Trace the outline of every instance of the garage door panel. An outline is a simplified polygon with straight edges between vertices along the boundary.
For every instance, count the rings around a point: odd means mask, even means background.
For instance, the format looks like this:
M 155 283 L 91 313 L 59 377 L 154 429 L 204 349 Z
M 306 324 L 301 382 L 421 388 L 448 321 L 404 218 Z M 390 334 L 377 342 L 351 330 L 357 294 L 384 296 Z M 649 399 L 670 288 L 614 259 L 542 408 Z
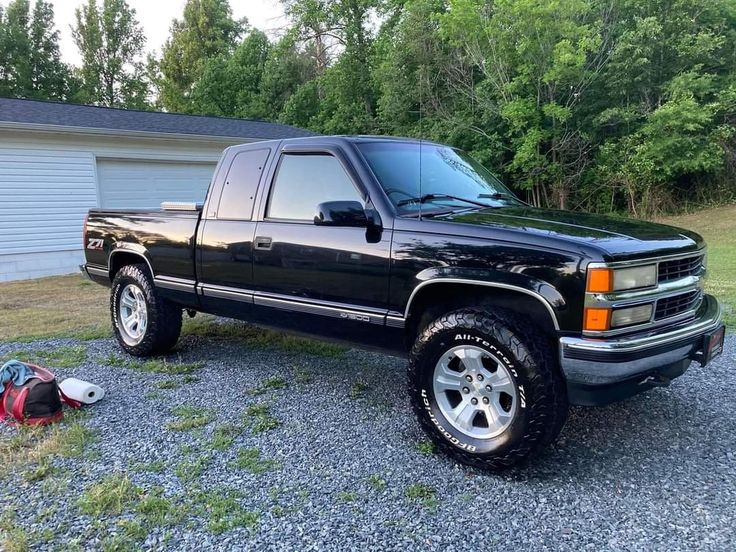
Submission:
M 215 167 L 215 163 L 198 163 L 100 159 L 97 166 L 101 208 L 158 208 L 163 201 L 203 202 Z
M 41 251 L 49 252 L 81 249 L 81 234 L 83 221 L 87 210 L 97 205 L 94 158 L 90 153 L 9 147 L 0 149 L 0 255 Z

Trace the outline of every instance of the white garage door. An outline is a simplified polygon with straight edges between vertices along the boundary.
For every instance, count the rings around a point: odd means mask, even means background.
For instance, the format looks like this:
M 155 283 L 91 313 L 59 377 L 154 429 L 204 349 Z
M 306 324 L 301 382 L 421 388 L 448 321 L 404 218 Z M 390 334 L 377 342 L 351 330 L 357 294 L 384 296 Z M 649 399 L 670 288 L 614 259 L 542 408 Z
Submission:
M 199 163 L 98 159 L 97 167 L 100 196 L 100 206 L 110 208 L 158 208 L 162 201 L 203 202 L 215 167 L 215 163 Z

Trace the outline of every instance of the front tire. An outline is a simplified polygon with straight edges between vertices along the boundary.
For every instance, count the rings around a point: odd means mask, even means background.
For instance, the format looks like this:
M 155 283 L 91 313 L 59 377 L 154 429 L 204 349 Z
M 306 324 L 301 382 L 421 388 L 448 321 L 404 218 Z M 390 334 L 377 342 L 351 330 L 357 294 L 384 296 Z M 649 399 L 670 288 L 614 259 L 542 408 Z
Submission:
M 488 312 L 472 309 L 463 309 L 445 314 L 427 325 L 417 338 L 410 355 L 409 384 L 411 401 L 421 425 L 439 449 L 463 463 L 490 470 L 501 470 L 525 461 L 556 438 L 565 422 L 568 408 L 565 385 L 548 340 L 530 323 L 507 311 Z
M 182 309 L 161 297 L 155 288 L 149 270 L 145 264 L 125 265 L 116 275 L 112 283 L 111 296 L 111 316 L 114 333 L 121 347 L 132 356 L 144 357 L 166 352 L 175 346 L 180 334 L 182 322 Z

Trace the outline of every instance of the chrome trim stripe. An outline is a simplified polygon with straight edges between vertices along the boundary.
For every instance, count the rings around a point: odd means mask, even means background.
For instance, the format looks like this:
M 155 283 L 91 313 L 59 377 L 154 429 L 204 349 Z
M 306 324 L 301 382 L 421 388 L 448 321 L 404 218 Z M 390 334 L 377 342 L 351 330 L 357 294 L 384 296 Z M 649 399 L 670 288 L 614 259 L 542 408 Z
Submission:
M 249 290 L 209 284 L 198 284 L 198 292 L 205 296 L 238 301 L 272 308 L 325 316 L 379 325 L 387 325 L 387 317 L 384 311 L 377 309 L 369 311 L 355 308 L 351 306 L 345 306 L 338 303 L 320 302 L 311 302 L 299 301 L 289 297 Z M 401 319 L 401 326 L 397 327 L 403 327 L 403 319 Z
M 144 260 L 148 266 L 151 274 L 155 279 L 155 274 L 149 261 L 146 257 L 139 252 L 130 250 L 125 248 L 117 248 L 111 252 L 108 258 L 108 276 L 112 278 L 112 275 L 109 273 L 112 262 L 113 256 L 118 253 L 129 253 L 133 255 L 137 256 Z
M 83 266 L 83 272 L 86 272 L 88 277 L 92 275 L 109 278 L 109 271 L 104 268 L 100 268 L 84 265 Z
M 194 293 L 195 291 L 195 281 L 188 279 L 165 276 L 154 277 L 154 282 L 155 286 L 166 289 L 185 292 Z
M 560 330 L 557 318 L 551 305 L 542 295 L 527 289 L 512 285 L 500 283 L 496 283 L 465 279 L 453 278 L 435 278 L 437 279 L 426 280 L 415 287 L 410 296 L 406 306 L 404 318 L 408 319 L 412 302 L 419 290 L 430 284 L 443 283 L 455 283 L 469 285 L 476 285 L 510 290 L 520 292 L 538 299 L 546 308 L 549 313 L 556 330 Z
M 252 304 L 254 301 L 254 296 L 252 290 L 243 290 L 236 288 L 206 284 L 199 284 L 198 289 L 199 293 L 207 297 L 211 297 L 223 299 L 228 299 Z
M 704 299 L 706 303 L 705 310 L 700 317 L 690 325 L 666 333 L 637 337 L 621 338 L 606 340 L 601 340 L 589 338 L 567 337 L 560 338 L 560 355 L 564 359 L 566 350 L 573 349 L 581 351 L 608 352 L 612 353 L 637 351 L 670 343 L 705 333 L 718 327 L 721 322 L 721 308 L 717 300 L 712 296 L 706 295 Z
M 705 254 L 707 250 L 707 246 L 702 248 L 684 253 L 680 253 L 663 256 L 651 257 L 644 259 L 636 259 L 632 260 L 616 261 L 608 263 L 604 262 L 592 262 L 587 265 L 587 268 L 611 268 L 635 266 L 651 264 L 657 264 L 661 262 L 696 256 Z
M 387 327 L 401 328 L 405 328 L 405 318 L 400 316 L 394 315 L 387 315 L 386 318 L 386 323 L 385 321 Z
M 339 308 L 323 305 L 303 303 L 285 299 L 279 299 L 274 297 L 261 295 L 257 295 L 253 298 L 256 305 L 288 310 L 310 314 L 322 315 L 349 320 L 380 325 L 384 325 L 385 319 L 385 315 L 379 315 L 351 309 Z

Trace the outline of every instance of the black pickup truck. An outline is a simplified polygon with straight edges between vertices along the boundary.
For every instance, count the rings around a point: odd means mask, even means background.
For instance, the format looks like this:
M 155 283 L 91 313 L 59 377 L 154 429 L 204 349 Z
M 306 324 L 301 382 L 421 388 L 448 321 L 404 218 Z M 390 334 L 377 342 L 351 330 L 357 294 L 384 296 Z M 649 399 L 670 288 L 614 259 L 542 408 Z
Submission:
M 707 248 L 696 233 L 659 224 L 530 207 L 463 151 L 439 144 L 382 137 L 312 137 L 228 147 L 218 164 L 204 204 L 164 204 L 160 210 L 91 210 L 85 225 L 86 276 L 111 288 L 111 314 L 115 334 L 123 350 L 138 357 L 166 352 L 177 344 L 184 312 L 205 312 L 408 356 L 409 396 L 422 426 L 440 448 L 462 462 L 490 469 L 506 468 L 529 457 L 554 440 L 564 424 L 569 405 L 601 405 L 665 384 L 684 373 L 694 359 L 704 365 L 722 350 L 724 333 L 718 301 L 703 291 Z

